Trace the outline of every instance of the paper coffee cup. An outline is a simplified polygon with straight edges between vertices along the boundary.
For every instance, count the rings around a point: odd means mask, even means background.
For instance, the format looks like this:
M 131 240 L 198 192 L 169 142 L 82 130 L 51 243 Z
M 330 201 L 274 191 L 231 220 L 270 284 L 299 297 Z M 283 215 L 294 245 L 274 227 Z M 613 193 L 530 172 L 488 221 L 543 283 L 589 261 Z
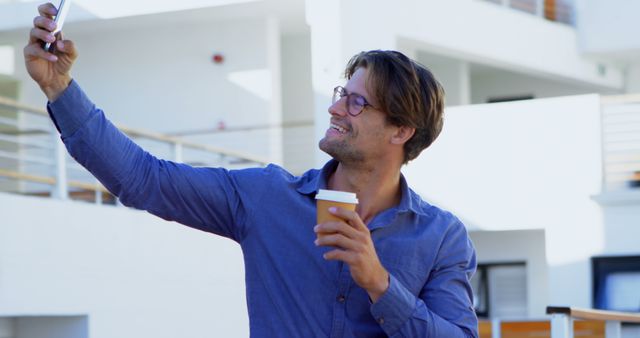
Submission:
M 331 214 L 328 210 L 331 207 L 338 207 L 350 210 L 355 211 L 358 201 L 355 193 L 331 190 L 320 189 L 316 196 L 317 204 L 317 224 L 323 223 L 329 221 L 341 221 L 342 219 Z M 319 232 L 318 237 L 322 236 Z

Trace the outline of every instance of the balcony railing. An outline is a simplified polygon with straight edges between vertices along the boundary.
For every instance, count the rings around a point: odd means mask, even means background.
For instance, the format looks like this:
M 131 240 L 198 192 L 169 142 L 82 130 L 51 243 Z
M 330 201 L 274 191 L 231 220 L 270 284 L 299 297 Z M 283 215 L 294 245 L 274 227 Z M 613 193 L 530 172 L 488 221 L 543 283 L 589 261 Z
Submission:
M 574 19 L 575 13 L 574 0 L 484 0 L 484 1 L 502 5 L 509 8 L 521 11 L 542 17 L 548 20 L 562 23 L 570 25 L 574 25 L 575 21 Z
M 640 324 L 640 314 L 636 313 L 632 313 L 575 308 L 573 307 L 553 307 L 549 306 L 546 312 L 552 316 L 551 323 L 551 338 L 571 338 L 579 336 L 579 331 L 575 330 L 575 325 L 578 320 L 594 321 L 604 323 L 604 335 L 601 337 L 610 338 L 622 338 L 622 323 L 629 323 Z
M 503 319 L 483 320 L 479 321 L 479 338 L 572 338 L 576 337 L 591 338 L 621 338 L 630 337 L 628 333 L 624 335 L 622 323 L 640 324 L 640 314 L 565 307 L 547 307 L 547 313 L 552 318 L 530 319 Z
M 98 203 L 116 203 L 116 201 L 96 179 L 69 156 L 45 110 L 21 104 L 12 100 L 0 97 L 0 192 L 9 192 L 27 195 L 56 197 L 62 199 L 72 199 L 94 201 Z M 250 166 L 262 166 L 269 162 L 267 159 L 209 145 L 188 141 L 183 138 L 119 126 L 117 127 L 147 150 L 159 157 L 198 166 L 218 166 L 230 168 L 240 168 Z

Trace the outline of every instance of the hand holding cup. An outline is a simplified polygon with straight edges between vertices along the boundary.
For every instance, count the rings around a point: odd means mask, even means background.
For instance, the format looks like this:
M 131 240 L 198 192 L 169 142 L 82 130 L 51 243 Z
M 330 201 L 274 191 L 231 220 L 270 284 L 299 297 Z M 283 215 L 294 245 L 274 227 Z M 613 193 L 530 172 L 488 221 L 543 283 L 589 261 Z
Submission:
M 348 210 L 355 211 L 358 201 L 355 193 L 332 190 L 328 190 L 320 189 L 316 196 L 317 204 L 317 224 L 324 223 L 330 221 L 341 221 L 343 220 L 329 212 L 329 208 L 334 207 L 339 207 Z M 327 234 L 321 232 L 317 233 L 318 238 L 319 238 Z

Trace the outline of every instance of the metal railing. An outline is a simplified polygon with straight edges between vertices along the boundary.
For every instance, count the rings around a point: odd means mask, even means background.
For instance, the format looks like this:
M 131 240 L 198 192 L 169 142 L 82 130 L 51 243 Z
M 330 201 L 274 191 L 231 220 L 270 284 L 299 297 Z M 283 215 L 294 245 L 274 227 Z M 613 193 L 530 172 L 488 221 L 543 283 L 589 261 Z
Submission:
M 482 0 L 484 1 L 502 5 L 506 7 L 528 13 L 544 18 L 548 20 L 571 25 L 575 25 L 575 11 L 574 0 Z
M 603 186 L 603 191 L 607 192 L 627 190 L 634 188 L 640 188 L 640 94 L 630 95 L 612 96 L 602 97 L 602 105 L 601 110 L 602 114 Z
M 116 204 L 116 200 L 96 179 L 69 156 L 45 110 L 19 103 L 10 99 L 0 97 L 0 192 L 8 192 L 26 195 L 47 196 L 68 199 L 86 200 L 94 202 Z M 270 161 L 259 157 L 210 145 L 189 141 L 184 138 L 119 126 L 117 127 L 151 153 L 159 157 L 198 166 L 218 166 L 232 169 L 253 166 L 263 166 Z

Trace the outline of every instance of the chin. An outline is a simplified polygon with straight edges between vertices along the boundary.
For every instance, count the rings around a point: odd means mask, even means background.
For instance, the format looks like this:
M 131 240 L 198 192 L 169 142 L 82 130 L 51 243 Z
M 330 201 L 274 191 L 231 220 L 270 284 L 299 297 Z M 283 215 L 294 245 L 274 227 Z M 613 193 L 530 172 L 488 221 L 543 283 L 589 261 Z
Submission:
M 354 162 L 352 163 L 360 162 L 364 160 L 364 156 L 359 150 L 353 149 L 350 145 L 343 141 L 339 140 L 331 140 L 326 138 L 321 139 L 319 143 L 319 148 L 326 153 L 339 162 L 343 163 L 347 163 Z
M 321 150 L 329 155 L 335 159 L 336 159 L 335 152 L 335 145 L 329 140 L 325 137 L 320 140 L 318 145 L 320 150 Z

